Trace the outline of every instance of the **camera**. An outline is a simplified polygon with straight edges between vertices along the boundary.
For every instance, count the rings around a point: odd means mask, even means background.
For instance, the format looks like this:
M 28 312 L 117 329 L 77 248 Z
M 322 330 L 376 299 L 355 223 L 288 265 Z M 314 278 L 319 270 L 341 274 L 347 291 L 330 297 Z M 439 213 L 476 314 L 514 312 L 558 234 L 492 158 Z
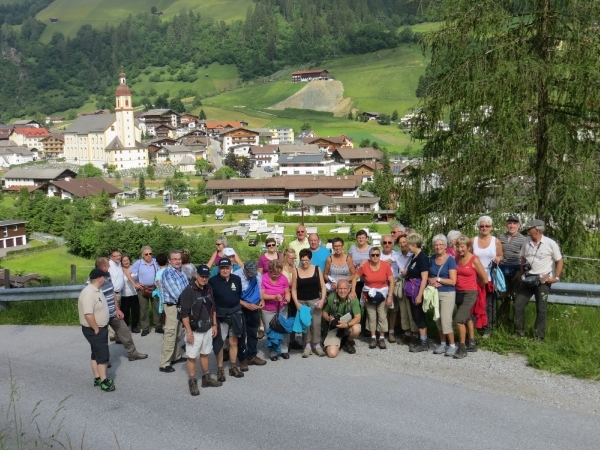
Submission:
M 529 272 L 532 268 L 531 264 L 529 263 L 525 263 L 523 266 L 524 273 L 525 272 Z
M 330 329 L 337 328 L 335 327 L 339 324 L 340 314 L 336 313 L 333 313 L 329 315 L 333 318 L 332 319 L 330 322 Z

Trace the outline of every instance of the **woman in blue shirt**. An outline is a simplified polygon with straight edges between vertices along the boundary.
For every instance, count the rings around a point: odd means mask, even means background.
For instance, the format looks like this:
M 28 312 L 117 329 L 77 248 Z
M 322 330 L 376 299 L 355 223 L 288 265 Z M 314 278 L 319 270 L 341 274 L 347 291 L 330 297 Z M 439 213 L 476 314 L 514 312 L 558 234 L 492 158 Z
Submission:
M 447 239 L 443 234 L 439 234 L 433 237 L 433 243 L 435 254 L 430 259 L 430 264 L 428 284 L 438 289 L 438 293 L 440 306 L 440 317 L 436 322 L 440 336 L 440 345 L 434 350 L 434 354 L 444 354 L 447 356 L 452 356 L 456 353 L 456 349 L 452 324 L 452 319 L 455 302 L 456 292 L 455 288 L 457 277 L 457 268 L 455 259 L 446 252 L 447 244 Z

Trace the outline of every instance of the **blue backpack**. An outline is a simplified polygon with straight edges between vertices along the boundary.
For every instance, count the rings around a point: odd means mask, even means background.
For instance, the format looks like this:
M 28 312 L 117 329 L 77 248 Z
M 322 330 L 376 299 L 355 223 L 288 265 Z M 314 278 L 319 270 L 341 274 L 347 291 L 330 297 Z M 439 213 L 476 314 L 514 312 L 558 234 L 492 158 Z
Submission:
M 502 271 L 497 264 L 491 263 L 491 270 L 490 270 L 492 281 L 494 286 L 494 290 L 499 293 L 503 293 L 506 292 L 506 283 L 504 275 Z

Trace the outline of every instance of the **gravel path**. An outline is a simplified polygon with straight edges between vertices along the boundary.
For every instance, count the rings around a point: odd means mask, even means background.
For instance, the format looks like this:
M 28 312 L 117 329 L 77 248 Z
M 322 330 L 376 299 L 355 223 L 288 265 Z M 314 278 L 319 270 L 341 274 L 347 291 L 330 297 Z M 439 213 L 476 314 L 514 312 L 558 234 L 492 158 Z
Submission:
M 40 399 L 38 423 L 46 427 L 62 399 L 68 397 L 58 417 L 64 418 L 64 429 L 78 448 L 84 434 L 85 449 L 115 449 L 115 436 L 121 448 L 143 449 L 166 448 L 197 449 L 310 449 L 398 448 L 441 449 L 597 449 L 600 438 L 599 416 L 600 384 L 541 372 L 527 367 L 523 358 L 478 351 L 459 361 L 428 353 L 410 354 L 406 346 L 390 345 L 386 351 L 368 349 L 366 342 L 359 342 L 356 355 L 341 354 L 334 360 L 313 356 L 303 360 L 298 352 L 293 352 L 289 361 L 268 362 L 266 367 L 251 367 L 242 380 L 228 378 L 222 388 L 202 389 L 199 398 L 188 395 L 186 365 L 177 363 L 173 374 L 160 373 L 157 366 L 163 336 L 153 333 L 143 338 L 138 334 L 133 336 L 139 350 L 150 354 L 148 360 L 129 362 L 121 345 L 110 344 L 112 368 L 108 374 L 115 379 L 117 392 L 104 394 L 92 386 L 88 360 L 89 348 L 78 327 L 0 326 L 0 430 L 6 427 L 6 414 L 10 384 L 10 370 L 19 388 L 19 406 L 24 424 Z M 214 359 L 211 355 L 211 372 L 215 372 Z

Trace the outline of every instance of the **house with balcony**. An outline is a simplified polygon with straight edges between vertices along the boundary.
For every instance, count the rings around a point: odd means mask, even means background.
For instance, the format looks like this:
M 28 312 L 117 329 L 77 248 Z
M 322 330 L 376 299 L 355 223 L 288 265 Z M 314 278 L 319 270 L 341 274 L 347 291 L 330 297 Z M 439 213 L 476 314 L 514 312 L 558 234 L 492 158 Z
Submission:
M 9 189 L 15 187 L 39 187 L 47 184 L 52 181 L 62 180 L 69 178 L 73 178 L 77 176 L 76 172 L 69 169 L 60 168 L 56 169 L 44 169 L 33 166 L 26 166 L 24 167 L 14 168 L 5 173 L 2 177 L 3 189 Z
M 173 129 L 171 130 L 176 130 L 180 124 L 180 115 L 176 112 L 170 109 L 152 109 L 143 113 L 139 116 L 140 126 L 144 134 L 152 136 L 165 137 L 157 135 L 157 128 L 161 125 L 167 125 Z M 173 132 L 173 137 L 175 137 L 175 132 Z
M 369 196 L 347 197 L 334 197 L 321 194 L 303 199 L 301 204 L 304 209 L 304 215 L 311 215 L 328 216 L 335 215 L 371 215 L 379 211 L 379 197 Z M 302 212 L 300 208 L 285 210 L 286 214 L 291 215 L 301 215 Z
M 230 147 L 240 145 L 257 146 L 259 143 L 260 132 L 244 128 L 234 128 L 222 132 L 219 137 L 222 143 L 222 149 L 225 154 L 229 151 Z
M 64 154 L 64 135 L 60 133 L 51 133 L 51 135 L 42 140 L 43 149 L 43 153 L 46 158 L 58 158 Z
M 325 154 L 320 153 L 316 154 L 282 154 L 277 161 L 279 167 L 278 171 L 280 176 L 297 175 L 323 175 L 332 176 L 341 166 L 330 159 Z
M 310 144 L 317 145 L 322 152 L 334 153 L 333 151 L 343 148 L 354 148 L 354 143 L 353 139 L 343 134 L 342 135 L 335 137 L 302 138 L 302 142 L 305 144 Z
M 329 71 L 324 69 L 312 69 L 314 70 L 296 71 L 292 73 L 292 82 L 309 82 L 313 80 L 325 80 L 329 79 Z
M 251 146 L 249 152 L 249 158 L 257 164 L 268 166 L 272 166 L 276 164 L 279 157 L 277 145 L 267 145 L 263 146 Z
M 371 148 L 370 146 L 366 148 L 341 148 L 336 150 L 331 154 L 331 158 L 338 163 L 348 167 L 358 166 L 364 163 L 376 163 L 380 161 L 383 155 L 381 150 Z
M 33 126 L 15 126 L 9 136 L 9 140 L 13 141 L 20 146 L 25 146 L 29 148 L 42 149 L 43 147 L 43 140 L 51 135 L 49 131 L 44 128 Z

